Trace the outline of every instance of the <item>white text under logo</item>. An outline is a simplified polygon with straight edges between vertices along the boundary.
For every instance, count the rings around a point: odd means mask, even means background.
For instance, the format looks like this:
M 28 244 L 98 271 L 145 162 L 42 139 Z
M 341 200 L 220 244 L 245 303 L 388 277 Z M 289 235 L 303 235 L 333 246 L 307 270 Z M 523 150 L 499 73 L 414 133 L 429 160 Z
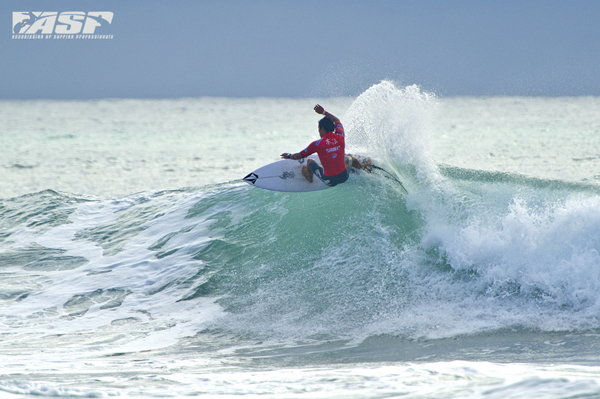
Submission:
M 66 12 L 13 12 L 13 19 L 12 23 L 13 27 L 13 39 L 112 39 L 113 35 L 110 32 L 110 28 L 113 18 L 113 12 L 103 11 L 92 11 L 88 12 L 74 11 Z

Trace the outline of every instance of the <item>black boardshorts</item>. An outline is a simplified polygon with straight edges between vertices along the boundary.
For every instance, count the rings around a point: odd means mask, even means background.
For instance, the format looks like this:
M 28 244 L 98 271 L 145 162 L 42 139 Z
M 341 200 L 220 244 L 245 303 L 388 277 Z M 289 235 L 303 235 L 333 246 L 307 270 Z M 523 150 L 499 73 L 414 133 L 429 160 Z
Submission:
M 325 184 L 332 187 L 338 184 L 344 183 L 348 179 L 349 175 L 347 168 L 342 172 L 334 176 L 325 176 L 323 173 L 324 171 L 321 165 L 315 161 L 311 161 L 308 166 L 321 181 Z

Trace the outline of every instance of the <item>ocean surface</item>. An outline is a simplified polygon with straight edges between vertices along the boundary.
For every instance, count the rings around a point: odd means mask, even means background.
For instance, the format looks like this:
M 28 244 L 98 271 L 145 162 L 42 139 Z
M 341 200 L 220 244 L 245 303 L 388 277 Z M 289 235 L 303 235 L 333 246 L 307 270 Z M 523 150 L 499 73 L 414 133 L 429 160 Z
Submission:
M 600 398 L 600 98 L 439 97 L 416 86 L 400 87 L 384 80 L 355 98 L 286 99 L 282 98 L 197 98 L 170 100 L 0 101 L 0 398 L 54 397 L 370 398 Z M 353 174 L 348 182 L 332 189 L 306 193 L 281 193 L 257 189 L 240 180 L 251 171 L 278 158 L 282 152 L 297 152 L 318 137 L 316 103 L 341 118 L 347 132 L 347 152 L 368 156 L 402 182 L 408 194 L 386 173 Z

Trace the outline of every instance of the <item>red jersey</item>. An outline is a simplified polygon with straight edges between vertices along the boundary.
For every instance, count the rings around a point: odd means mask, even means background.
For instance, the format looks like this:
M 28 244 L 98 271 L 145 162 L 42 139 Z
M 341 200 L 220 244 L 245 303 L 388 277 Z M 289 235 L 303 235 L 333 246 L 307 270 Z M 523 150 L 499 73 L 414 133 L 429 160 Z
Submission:
M 335 127 L 335 132 L 328 132 L 320 139 L 313 142 L 305 149 L 301 151 L 301 155 L 305 158 L 316 152 L 318 155 L 323 167 L 325 176 L 334 176 L 344 171 L 346 167 L 345 160 L 345 140 L 343 125 L 339 122 Z

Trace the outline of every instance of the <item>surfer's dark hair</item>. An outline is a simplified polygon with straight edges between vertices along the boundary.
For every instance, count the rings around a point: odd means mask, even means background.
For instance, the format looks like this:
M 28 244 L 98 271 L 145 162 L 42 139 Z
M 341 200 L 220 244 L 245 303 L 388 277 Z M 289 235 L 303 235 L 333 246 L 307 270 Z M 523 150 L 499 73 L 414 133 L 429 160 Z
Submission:
M 326 132 L 331 132 L 335 131 L 335 125 L 333 121 L 329 118 L 327 117 L 323 117 L 319 122 L 319 128 L 321 128 L 325 129 Z

